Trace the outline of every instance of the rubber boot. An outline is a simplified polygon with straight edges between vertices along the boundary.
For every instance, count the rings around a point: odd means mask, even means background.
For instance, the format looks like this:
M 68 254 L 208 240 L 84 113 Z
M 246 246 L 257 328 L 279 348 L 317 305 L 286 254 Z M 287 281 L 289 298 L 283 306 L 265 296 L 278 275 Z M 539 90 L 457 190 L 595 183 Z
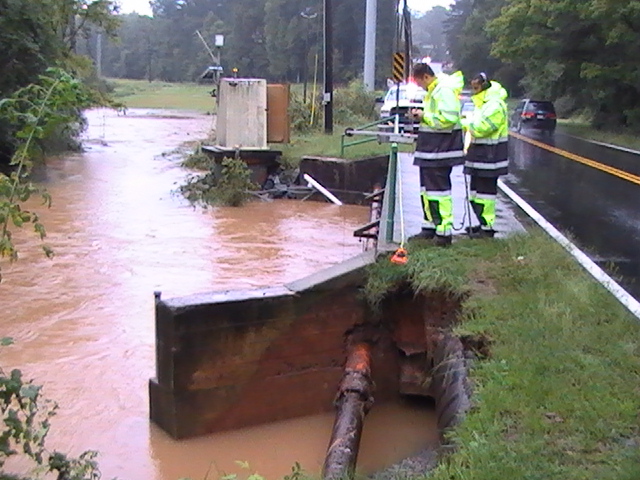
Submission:
M 431 240 L 435 237 L 436 233 L 435 229 L 427 228 L 422 228 L 421 232 L 415 235 L 411 236 L 408 240 Z
M 433 243 L 435 246 L 442 247 L 447 247 L 451 245 L 452 241 L 452 236 L 447 236 L 435 235 L 433 238 Z
M 479 226 L 474 226 L 472 227 L 467 227 L 466 232 L 470 238 L 474 239 L 493 238 L 495 234 L 495 230 L 491 229 L 484 229 Z

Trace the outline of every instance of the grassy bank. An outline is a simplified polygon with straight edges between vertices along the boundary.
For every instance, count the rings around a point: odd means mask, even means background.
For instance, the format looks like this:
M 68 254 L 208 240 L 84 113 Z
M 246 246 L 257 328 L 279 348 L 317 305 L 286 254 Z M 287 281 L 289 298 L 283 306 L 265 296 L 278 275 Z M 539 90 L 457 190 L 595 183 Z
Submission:
M 341 136 L 346 127 L 342 126 L 335 126 L 333 135 L 327 135 L 320 131 L 316 131 L 308 133 L 296 133 L 292 135 L 291 142 L 285 145 L 273 145 L 274 148 L 281 149 L 288 165 L 295 164 L 305 155 L 314 155 L 332 157 L 340 157 L 341 143 Z M 355 159 L 387 154 L 390 152 L 390 144 L 380 144 L 376 141 L 366 143 L 345 148 L 344 158 L 349 159 Z M 412 151 L 413 147 L 410 145 L 400 145 L 400 151 Z M 356 139 L 362 139 L 366 137 L 359 136 L 355 137 L 346 138 L 347 143 Z M 359 125 L 354 125 L 350 127 L 356 127 Z
M 640 151 L 640 138 L 637 133 L 621 128 L 617 130 L 612 130 L 608 131 L 602 130 L 597 130 L 590 126 L 586 121 L 579 119 L 570 119 L 566 120 L 560 120 L 559 123 L 563 132 L 579 137 L 600 142 L 608 143 L 614 145 Z
M 204 113 L 212 113 L 215 108 L 215 99 L 210 96 L 212 85 L 203 85 L 191 83 L 172 83 L 156 81 L 150 82 L 143 80 L 109 79 L 108 81 L 115 86 L 114 95 L 115 99 L 123 103 L 129 108 L 151 108 L 198 111 Z
M 640 325 L 604 288 L 594 281 L 554 242 L 542 233 L 536 232 L 503 240 L 481 241 L 462 241 L 445 250 L 409 244 L 409 264 L 401 267 L 384 260 L 373 266 L 366 292 L 374 302 L 401 281 L 408 280 L 416 290 L 446 289 L 465 296 L 462 323 L 456 328 L 461 332 L 486 335 L 491 341 L 491 357 L 476 363 L 471 372 L 475 406 L 451 437 L 459 449 L 440 464 L 430 478 L 440 480 L 559 479 L 637 480 L 640 461 Z

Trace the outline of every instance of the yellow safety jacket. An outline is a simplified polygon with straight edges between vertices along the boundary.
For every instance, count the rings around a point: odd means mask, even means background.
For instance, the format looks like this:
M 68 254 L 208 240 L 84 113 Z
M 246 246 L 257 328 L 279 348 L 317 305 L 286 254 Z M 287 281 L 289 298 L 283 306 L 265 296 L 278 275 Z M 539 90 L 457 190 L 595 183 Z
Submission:
M 475 111 L 470 117 L 462 121 L 464 127 L 471 136 L 471 141 L 465 160 L 465 173 L 478 176 L 495 177 L 508 173 L 508 113 L 507 106 L 505 101 L 508 95 L 505 89 L 497 81 L 491 81 L 490 88 L 473 95 L 472 100 L 475 106 Z
M 460 105 L 459 94 L 464 85 L 464 79 L 461 72 L 457 72 L 451 75 L 440 74 L 428 87 L 424 99 L 424 109 L 420 124 L 414 160 L 414 164 L 423 167 L 431 167 L 452 166 L 462 164 L 464 155 L 462 127 L 460 121 Z

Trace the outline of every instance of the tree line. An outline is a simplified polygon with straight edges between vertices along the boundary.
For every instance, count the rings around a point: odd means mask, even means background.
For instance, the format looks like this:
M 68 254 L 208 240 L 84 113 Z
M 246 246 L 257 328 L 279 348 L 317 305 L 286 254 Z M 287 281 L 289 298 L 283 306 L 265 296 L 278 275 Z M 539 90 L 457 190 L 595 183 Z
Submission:
M 100 82 L 95 76 L 92 62 L 88 58 L 74 54 L 78 42 L 89 34 L 91 29 L 99 27 L 109 35 L 114 35 L 118 26 L 117 3 L 112 0 L 0 0 L 0 86 L 0 102 L 6 102 L 14 93 L 27 86 L 38 82 L 40 77 L 51 67 L 63 69 L 91 86 L 92 102 L 100 102 Z M 20 117 L 11 118 L 0 109 L 0 164 L 8 163 L 16 149 L 18 141 L 16 137 L 21 127 Z M 60 125 L 46 138 L 38 139 L 38 145 L 43 148 L 55 141 L 64 149 L 78 129 L 71 128 L 81 121 L 80 112 L 75 113 L 72 124 Z
M 640 131 L 640 57 L 637 53 L 640 47 L 640 2 L 621 0 L 457 0 L 452 7 L 445 25 L 450 54 L 457 66 L 469 73 L 484 71 L 505 83 L 513 93 L 554 100 L 557 108 L 564 115 L 583 113 L 590 115 L 594 126 L 611 128 L 621 126 Z
M 224 35 L 226 41 L 220 52 L 226 73 L 237 67 L 239 75 L 265 77 L 272 81 L 298 82 L 312 77 L 316 66 L 322 80 L 323 56 L 323 0 L 151 0 L 153 17 L 119 14 L 116 0 L 0 0 L 0 100 L 36 80 L 49 66 L 61 67 L 100 88 L 93 64 L 98 60 L 98 33 L 102 38 L 101 63 L 103 76 L 166 81 L 194 81 L 212 62 L 196 31 L 213 47 L 214 35 Z M 429 55 L 435 60 L 450 60 L 468 76 L 483 70 L 506 85 L 513 96 L 527 95 L 554 100 L 562 114 L 590 113 L 595 126 L 625 126 L 640 130 L 640 58 L 636 53 L 640 45 L 640 2 L 614 0 L 457 0 L 448 11 L 440 6 L 413 20 L 414 55 Z M 365 0 L 334 0 L 334 79 L 339 84 L 361 77 L 363 63 Z M 377 24 L 376 77 L 378 87 L 384 88 L 393 51 L 397 49 L 398 0 L 378 0 Z M 0 158 L 7 159 L 13 150 L 15 129 L 4 118 L 0 121 Z
M 227 75 L 236 67 L 240 76 L 255 76 L 275 81 L 298 82 L 313 76 L 314 69 L 318 68 L 318 78 L 322 79 L 323 57 L 323 0 L 151 0 L 153 17 L 132 14 L 120 16 L 121 24 L 116 38 L 103 43 L 102 58 L 102 74 L 109 77 L 171 81 L 195 81 L 212 61 L 196 31 L 200 33 L 214 52 L 214 35 L 224 35 L 224 45 L 220 50 L 221 63 Z M 363 67 L 365 1 L 334 0 L 334 65 L 335 81 L 344 83 L 361 76 Z M 395 34 L 397 0 L 379 0 L 377 15 L 377 78 L 381 85 L 390 74 Z M 96 59 L 97 30 L 84 41 L 83 52 Z

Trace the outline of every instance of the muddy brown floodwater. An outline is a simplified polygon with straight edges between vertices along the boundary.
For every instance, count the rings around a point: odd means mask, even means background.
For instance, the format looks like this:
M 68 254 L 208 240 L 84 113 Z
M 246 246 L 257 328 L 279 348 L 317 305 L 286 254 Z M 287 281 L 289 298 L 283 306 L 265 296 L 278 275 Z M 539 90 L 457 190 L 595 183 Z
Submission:
M 211 127 L 212 116 L 131 109 L 125 117 L 108 110 L 88 111 L 89 128 L 86 134 L 86 152 L 50 159 L 41 181 L 53 197 L 53 208 L 41 212 L 48 233 L 47 242 L 57 254 L 53 260 L 45 259 L 34 236 L 18 232 L 16 236 L 21 259 L 13 265 L 2 264 L 4 280 L 0 285 L 1 335 L 14 337 L 16 344 L 0 350 L 0 363 L 4 369 L 21 368 L 26 376 L 44 385 L 44 394 L 60 404 L 48 441 L 49 448 L 77 454 L 87 449 L 98 450 L 103 478 L 118 477 L 123 480 L 176 480 L 184 476 L 195 479 L 217 478 L 219 473 L 239 472 L 234 460 L 248 461 L 252 469 L 272 480 L 288 473 L 296 460 L 309 472 L 318 474 L 330 436 L 333 415 L 320 415 L 184 441 L 174 441 L 148 420 L 148 379 L 154 376 L 154 291 L 160 290 L 164 298 L 206 291 L 263 286 L 291 281 L 360 253 L 362 247 L 351 231 L 368 220 L 367 208 L 290 200 L 252 203 L 241 208 L 194 209 L 173 192 L 186 175 L 176 155 L 166 154 L 186 141 L 205 137 Z M 374 408 L 366 422 L 358 469 L 369 473 L 411 454 L 433 441 L 432 419 L 419 407 L 398 404 Z

